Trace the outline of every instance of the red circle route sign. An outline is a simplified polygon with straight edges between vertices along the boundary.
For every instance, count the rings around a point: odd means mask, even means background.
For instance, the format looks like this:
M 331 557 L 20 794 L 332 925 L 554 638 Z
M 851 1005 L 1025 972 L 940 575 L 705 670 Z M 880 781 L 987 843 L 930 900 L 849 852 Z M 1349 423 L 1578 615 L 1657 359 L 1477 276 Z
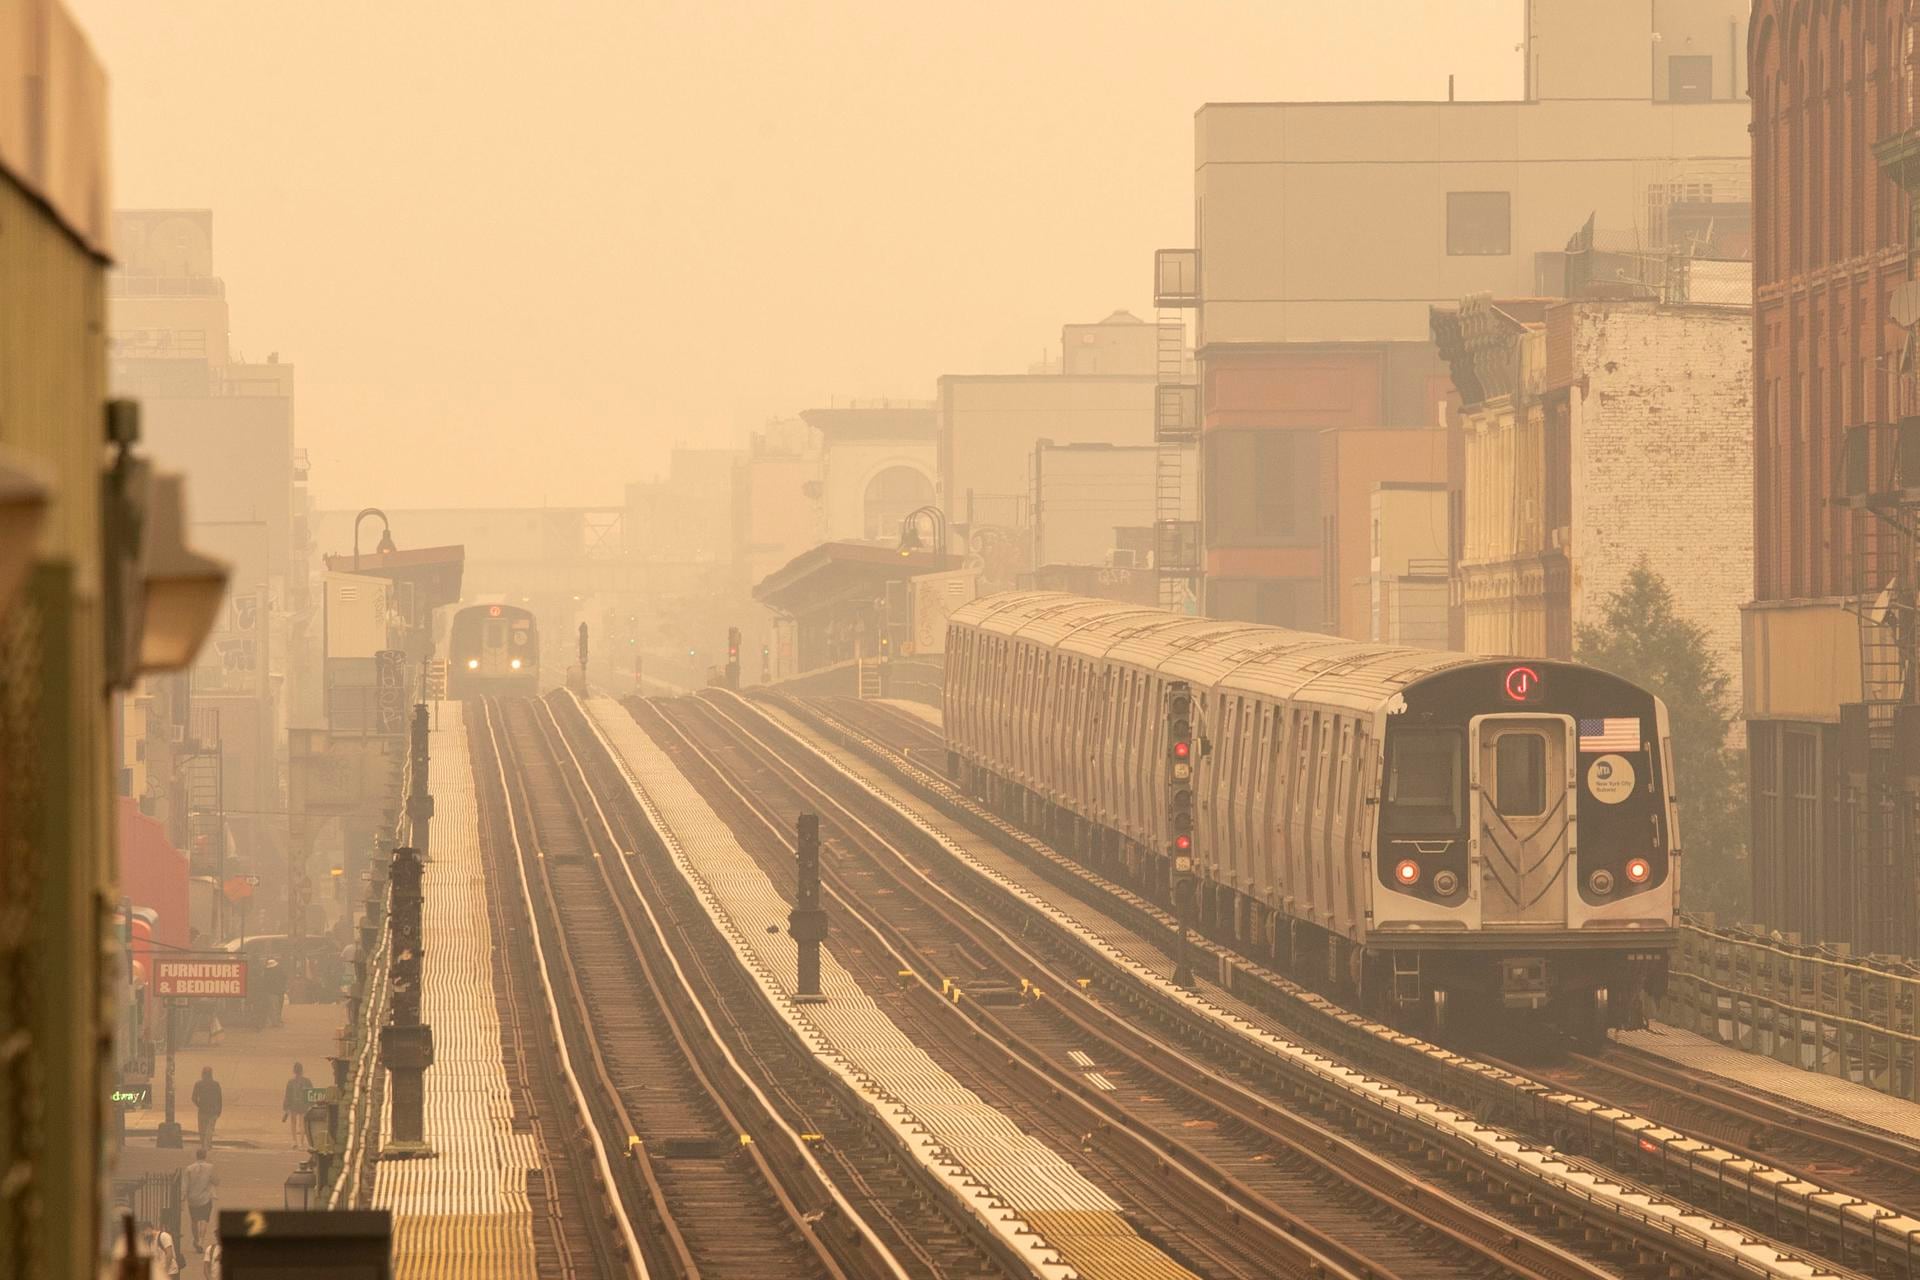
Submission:
M 1530 700 L 1540 681 L 1539 675 L 1533 668 L 1526 666 L 1514 666 L 1505 675 L 1505 692 L 1510 699 L 1521 702 Z
M 239 901 L 252 898 L 258 876 L 236 876 L 227 878 L 223 885 L 224 894 L 231 901 Z

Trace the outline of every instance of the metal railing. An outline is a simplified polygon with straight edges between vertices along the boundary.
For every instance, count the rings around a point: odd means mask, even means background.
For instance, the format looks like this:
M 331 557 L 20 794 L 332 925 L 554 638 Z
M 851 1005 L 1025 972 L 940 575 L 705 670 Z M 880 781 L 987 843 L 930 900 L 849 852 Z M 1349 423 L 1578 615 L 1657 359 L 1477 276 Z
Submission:
M 1920 968 L 1902 959 L 1849 956 L 1843 948 L 1809 945 L 1684 916 L 1660 1015 L 1666 1022 L 1803 1069 L 1843 1078 L 1900 1098 L 1920 1101 Z

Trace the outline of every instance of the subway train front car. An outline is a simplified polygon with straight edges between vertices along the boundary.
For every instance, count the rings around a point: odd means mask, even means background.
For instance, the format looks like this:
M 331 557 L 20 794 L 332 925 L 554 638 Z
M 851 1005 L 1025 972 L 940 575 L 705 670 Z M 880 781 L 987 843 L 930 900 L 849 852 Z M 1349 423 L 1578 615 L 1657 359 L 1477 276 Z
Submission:
M 1666 709 L 1653 695 L 1618 677 L 1573 663 L 1492 659 L 1366 643 L 1047 592 L 988 596 L 954 612 L 947 642 L 945 708 L 950 768 L 963 785 L 1008 817 L 1038 830 L 1094 867 L 1164 902 L 1181 901 L 1204 932 L 1386 1020 L 1461 1044 L 1489 1043 L 1496 1029 L 1550 1023 L 1591 1044 L 1611 1026 L 1637 1025 L 1665 983 L 1680 866 Z M 1173 744 L 1168 707 L 1192 706 L 1194 746 Z
M 533 613 L 513 605 L 494 603 L 469 606 L 456 612 L 450 624 L 448 638 L 448 697 L 455 699 L 488 696 L 533 696 L 539 692 L 539 636 Z
M 1673 935 L 1677 865 L 1666 710 L 1656 697 L 1615 676 L 1569 663 L 1475 661 L 1413 680 L 1387 698 L 1378 721 L 1384 746 L 1367 937 L 1380 975 L 1393 983 L 1392 1002 L 1403 1015 L 1419 1004 L 1427 1025 L 1478 1040 L 1501 1018 L 1542 1013 L 1586 1043 L 1600 1040 L 1608 1026 L 1639 1022 L 1643 997 L 1663 990 Z

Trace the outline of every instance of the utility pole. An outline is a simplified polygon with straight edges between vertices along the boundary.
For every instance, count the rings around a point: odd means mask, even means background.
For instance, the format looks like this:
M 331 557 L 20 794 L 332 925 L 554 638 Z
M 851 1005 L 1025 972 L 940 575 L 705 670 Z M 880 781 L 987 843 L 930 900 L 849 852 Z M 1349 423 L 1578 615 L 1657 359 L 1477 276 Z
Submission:
M 1165 702 L 1168 740 L 1167 803 L 1167 834 L 1173 903 L 1176 920 L 1175 982 L 1185 988 L 1194 985 L 1188 930 L 1197 883 L 1193 843 L 1193 768 L 1194 762 L 1193 703 L 1190 685 L 1183 681 L 1169 682 Z
M 162 997 L 166 1021 L 165 1099 L 164 1120 L 157 1130 L 156 1146 L 163 1149 L 181 1149 L 184 1145 L 183 1127 L 177 1122 L 175 1097 L 178 1006 L 183 1002 L 176 997 Z
M 820 853 L 817 814 L 801 814 L 797 822 L 797 882 L 794 906 L 789 915 L 789 932 L 798 944 L 795 998 L 798 1003 L 820 1002 L 825 999 L 820 990 L 820 947 L 827 934 L 826 914 L 820 904 Z

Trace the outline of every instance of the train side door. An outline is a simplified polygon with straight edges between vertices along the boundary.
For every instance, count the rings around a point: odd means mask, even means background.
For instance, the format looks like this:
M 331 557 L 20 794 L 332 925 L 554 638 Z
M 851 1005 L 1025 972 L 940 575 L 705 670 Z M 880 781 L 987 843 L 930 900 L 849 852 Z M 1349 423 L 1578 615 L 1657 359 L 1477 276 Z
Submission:
M 1571 761 L 1572 720 L 1566 716 L 1477 716 L 1472 722 L 1475 835 L 1481 880 L 1483 926 L 1565 924 L 1567 913 L 1567 875 L 1572 836 L 1575 799 Z

